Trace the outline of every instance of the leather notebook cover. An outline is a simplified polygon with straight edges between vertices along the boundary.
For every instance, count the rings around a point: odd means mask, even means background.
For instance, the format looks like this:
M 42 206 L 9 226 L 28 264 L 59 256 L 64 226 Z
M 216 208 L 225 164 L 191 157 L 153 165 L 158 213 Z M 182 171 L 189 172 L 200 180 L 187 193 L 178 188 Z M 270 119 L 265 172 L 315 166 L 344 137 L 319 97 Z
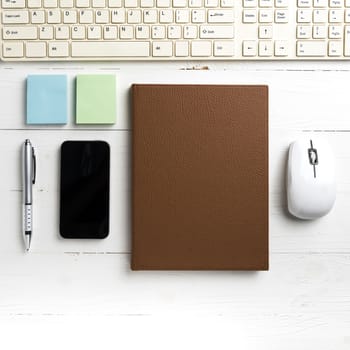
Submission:
M 268 86 L 196 85 L 133 85 L 133 102 L 132 207 L 132 261 L 131 266 L 133 270 L 268 270 Z

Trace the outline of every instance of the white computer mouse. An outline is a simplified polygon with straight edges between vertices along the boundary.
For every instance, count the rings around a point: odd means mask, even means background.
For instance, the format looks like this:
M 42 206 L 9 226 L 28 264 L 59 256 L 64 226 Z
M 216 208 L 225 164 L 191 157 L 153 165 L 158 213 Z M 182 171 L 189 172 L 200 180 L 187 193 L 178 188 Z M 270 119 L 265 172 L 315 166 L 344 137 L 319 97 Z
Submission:
M 333 153 L 329 144 L 323 137 L 310 134 L 292 143 L 289 150 L 287 184 L 288 209 L 291 214 L 301 219 L 315 219 L 326 215 L 333 207 L 336 197 L 335 161 Z

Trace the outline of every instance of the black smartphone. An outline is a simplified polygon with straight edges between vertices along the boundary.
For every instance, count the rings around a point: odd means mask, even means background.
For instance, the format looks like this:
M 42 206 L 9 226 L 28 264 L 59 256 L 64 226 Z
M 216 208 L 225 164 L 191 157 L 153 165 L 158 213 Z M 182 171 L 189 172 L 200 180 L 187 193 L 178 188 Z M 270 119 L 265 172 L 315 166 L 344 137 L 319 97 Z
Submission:
M 60 186 L 60 233 L 63 238 L 105 238 L 109 232 L 109 198 L 110 176 L 110 149 L 108 143 L 101 141 L 65 141 L 61 146 L 61 163 Z

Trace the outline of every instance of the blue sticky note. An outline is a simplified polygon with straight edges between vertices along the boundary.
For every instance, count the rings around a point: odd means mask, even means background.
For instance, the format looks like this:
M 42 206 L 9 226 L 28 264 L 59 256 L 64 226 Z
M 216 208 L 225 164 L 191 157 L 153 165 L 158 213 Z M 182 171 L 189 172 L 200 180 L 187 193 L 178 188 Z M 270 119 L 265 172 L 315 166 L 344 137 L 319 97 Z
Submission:
M 27 78 L 27 111 L 26 120 L 27 124 L 67 124 L 67 75 L 29 75 Z

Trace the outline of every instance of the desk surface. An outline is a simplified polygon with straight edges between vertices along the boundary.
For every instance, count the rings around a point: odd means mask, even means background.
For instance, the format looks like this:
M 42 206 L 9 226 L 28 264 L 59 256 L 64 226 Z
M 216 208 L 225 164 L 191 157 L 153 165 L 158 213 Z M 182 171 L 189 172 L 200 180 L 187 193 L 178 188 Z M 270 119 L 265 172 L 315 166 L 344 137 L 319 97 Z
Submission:
M 313 349 L 350 349 L 350 165 L 350 102 L 349 95 L 350 65 L 346 63 L 215 63 L 209 65 L 209 70 L 182 70 L 193 68 L 193 64 L 150 63 L 145 65 L 121 63 L 87 64 L 0 64 L 1 107 L 0 130 L 1 177 L 0 188 L 2 227 L 0 237 L 0 323 L 14 328 L 26 321 L 59 322 L 68 334 L 72 329 L 67 326 L 72 318 L 83 318 L 88 323 L 98 322 L 111 332 L 109 344 L 120 344 L 120 339 L 125 337 L 127 344 L 144 344 L 144 338 L 153 344 L 153 348 L 170 347 L 186 337 L 186 344 L 197 347 L 228 345 L 240 338 L 248 349 Z M 187 83 L 268 84 L 270 88 L 270 271 L 257 273 L 225 272 L 130 272 L 130 214 L 129 207 L 130 185 L 130 143 L 129 86 L 135 83 Z M 58 235 L 59 145 L 66 139 L 104 139 L 111 144 L 111 228 L 109 238 L 99 241 L 63 240 Z M 25 110 L 25 78 L 28 73 L 65 73 L 69 75 L 72 90 L 75 74 L 84 72 L 116 73 L 117 78 L 117 123 L 112 127 L 75 126 L 72 117 L 66 126 L 26 126 L 24 122 Z M 338 192 L 336 204 L 332 212 L 324 218 L 313 222 L 302 222 L 287 216 L 284 181 L 288 146 L 297 136 L 311 131 L 325 134 L 334 148 L 337 162 Z M 31 252 L 24 254 L 21 232 L 20 146 L 25 138 L 30 138 L 36 147 L 38 161 L 37 183 L 34 189 L 34 233 Z M 162 329 L 162 334 L 149 335 L 156 329 Z M 112 333 L 122 329 L 123 333 L 115 338 Z M 200 324 L 203 330 L 196 329 L 195 324 Z

